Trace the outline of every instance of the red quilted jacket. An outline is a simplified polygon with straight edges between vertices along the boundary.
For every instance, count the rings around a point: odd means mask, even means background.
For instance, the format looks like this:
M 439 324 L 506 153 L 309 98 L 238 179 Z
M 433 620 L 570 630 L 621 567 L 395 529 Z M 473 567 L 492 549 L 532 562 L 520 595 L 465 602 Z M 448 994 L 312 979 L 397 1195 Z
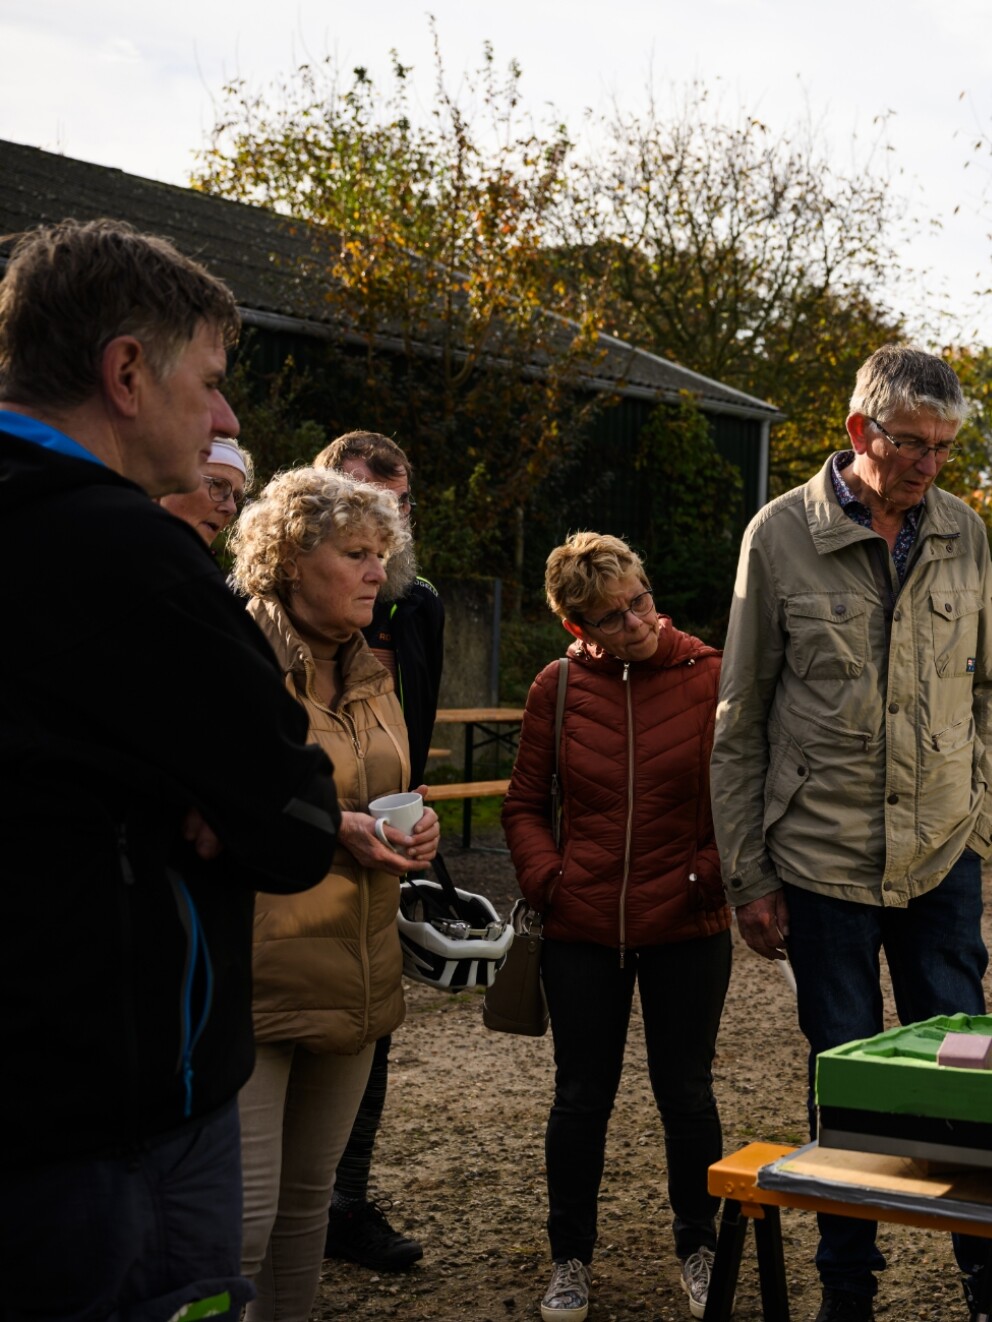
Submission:
M 672 942 L 718 933 L 730 926 L 710 812 L 709 771 L 721 653 L 662 619 L 658 650 L 650 660 L 627 665 L 583 641 L 569 647 L 569 676 L 560 750 L 563 809 L 562 850 L 555 846 L 551 828 L 550 800 L 558 662 L 551 663 L 536 678 L 528 696 L 517 758 L 503 812 L 503 822 L 521 889 L 530 904 L 545 914 L 545 936 L 566 941 L 591 941 L 621 949 Z

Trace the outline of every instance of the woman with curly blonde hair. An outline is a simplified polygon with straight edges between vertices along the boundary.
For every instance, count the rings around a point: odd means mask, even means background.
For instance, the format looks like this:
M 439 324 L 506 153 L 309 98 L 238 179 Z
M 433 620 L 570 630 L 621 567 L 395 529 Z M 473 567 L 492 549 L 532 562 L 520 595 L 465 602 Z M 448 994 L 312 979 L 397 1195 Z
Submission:
M 392 494 L 330 470 L 298 469 L 277 475 L 245 511 L 233 537 L 235 583 L 251 598 L 248 608 L 275 651 L 288 687 L 308 713 L 311 736 L 331 757 L 342 818 L 333 868 L 315 889 L 297 896 L 257 896 L 253 964 L 257 1068 L 240 1096 L 244 1174 L 244 1274 L 253 1280 L 259 1295 L 245 1315 L 252 1322 L 306 1322 L 318 1284 L 334 1174 L 365 1088 L 375 1041 L 403 1021 L 402 962 L 396 921 L 400 875 L 433 859 L 440 834 L 436 816 L 429 808 L 409 835 L 387 825 L 384 845 L 366 808 L 375 796 L 408 789 L 409 755 L 404 718 L 390 677 L 363 640 L 389 556 L 402 549 L 410 535 Z

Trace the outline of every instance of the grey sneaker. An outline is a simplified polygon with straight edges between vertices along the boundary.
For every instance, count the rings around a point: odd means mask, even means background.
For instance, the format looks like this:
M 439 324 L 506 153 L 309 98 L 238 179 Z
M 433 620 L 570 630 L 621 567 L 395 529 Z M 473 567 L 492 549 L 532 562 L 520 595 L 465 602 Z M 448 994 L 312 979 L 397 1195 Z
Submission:
M 554 1262 L 551 1280 L 541 1304 L 541 1314 L 544 1322 L 584 1322 L 588 1314 L 590 1282 L 589 1267 L 577 1259 Z
M 704 1246 L 681 1262 L 680 1284 L 688 1297 L 690 1313 L 695 1318 L 700 1319 L 704 1317 L 714 1256 L 714 1251 Z

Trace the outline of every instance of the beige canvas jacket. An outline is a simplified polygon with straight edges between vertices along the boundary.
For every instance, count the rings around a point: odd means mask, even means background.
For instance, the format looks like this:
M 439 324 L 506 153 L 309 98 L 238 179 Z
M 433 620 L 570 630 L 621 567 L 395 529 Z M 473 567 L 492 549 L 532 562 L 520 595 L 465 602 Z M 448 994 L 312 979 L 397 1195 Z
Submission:
M 902 589 L 884 538 L 848 519 L 837 500 L 830 475 L 831 458 L 811 481 L 770 503 L 754 519 L 744 535 L 725 651 L 711 771 L 714 820 L 728 898 L 736 906 L 771 892 L 783 882 L 861 902 L 900 906 L 937 885 L 967 846 L 986 857 L 992 837 L 988 792 L 992 666 L 992 578 L 985 525 L 960 499 L 931 487 Z M 887 644 L 886 599 L 891 613 L 891 634 Z
M 329 874 L 312 890 L 292 895 L 259 894 L 256 898 L 253 957 L 253 1001 L 255 1034 L 258 1041 L 295 1040 L 314 1052 L 352 1054 L 398 1027 L 403 1020 L 402 959 L 396 920 L 399 897 L 399 877 L 365 868 L 339 842 Z M 255 599 L 248 608 L 273 647 L 285 673 L 287 686 L 308 712 L 311 740 L 319 744 L 331 759 L 341 811 L 363 811 L 373 797 L 407 789 L 410 772 L 405 723 L 390 675 L 371 653 L 360 635 L 341 648 L 344 691 L 333 712 L 313 695 L 313 660 L 275 599 Z

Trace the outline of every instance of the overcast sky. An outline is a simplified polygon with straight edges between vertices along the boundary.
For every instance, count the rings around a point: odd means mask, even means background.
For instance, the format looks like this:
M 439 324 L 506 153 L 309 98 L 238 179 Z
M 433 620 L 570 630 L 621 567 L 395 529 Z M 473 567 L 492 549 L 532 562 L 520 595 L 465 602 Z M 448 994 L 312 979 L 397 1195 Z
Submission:
M 949 309 L 942 333 L 992 343 L 992 296 L 976 299 L 973 291 L 992 285 L 992 155 L 972 151 L 980 133 L 992 134 L 992 0 L 598 0 L 499 0 L 495 5 L 445 0 L 424 7 L 406 0 L 303 0 L 283 6 L 257 0 L 170 0 L 150 6 L 122 0 L 0 0 L 0 136 L 172 183 L 187 183 L 195 150 L 206 143 L 224 82 L 239 75 L 257 86 L 332 53 L 346 70 L 359 63 L 384 74 L 393 46 L 430 98 L 431 63 L 427 8 L 436 16 L 446 66 L 452 77 L 476 66 L 485 39 L 493 41 L 498 65 L 519 60 L 527 105 L 539 119 L 550 102 L 571 125 L 578 125 L 584 108 L 605 109 L 614 96 L 630 111 L 643 105 L 650 82 L 663 92 L 696 76 L 722 88 L 726 104 L 743 104 L 781 133 L 809 113 L 822 126 L 842 170 L 852 161 L 852 134 L 862 147 L 874 138 L 876 117 L 886 116 L 893 184 L 928 222 L 928 235 L 907 247 L 892 286 L 897 306 Z

